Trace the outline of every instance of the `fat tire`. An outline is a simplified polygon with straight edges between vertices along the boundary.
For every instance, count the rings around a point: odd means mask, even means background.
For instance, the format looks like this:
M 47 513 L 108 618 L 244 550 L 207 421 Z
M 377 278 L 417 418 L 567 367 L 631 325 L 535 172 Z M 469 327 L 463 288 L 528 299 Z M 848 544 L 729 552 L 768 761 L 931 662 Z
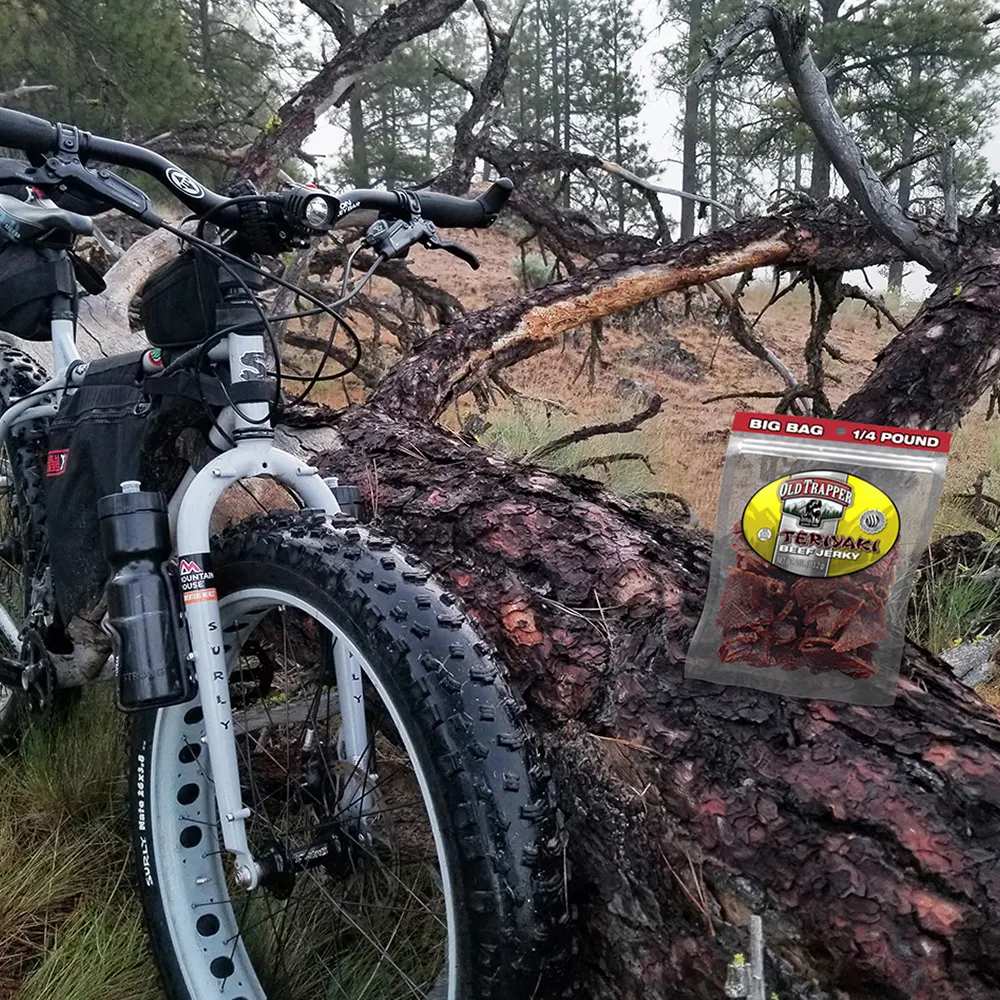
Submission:
M 17 499 L 29 524 L 33 526 L 21 541 L 25 548 L 31 543 L 28 559 L 34 559 L 45 543 L 46 517 L 44 486 L 42 470 L 42 439 L 37 431 L 22 429 L 12 433 L 9 454 L 18 494 Z M 32 357 L 20 349 L 0 343 L 0 412 L 6 409 L 13 399 L 26 395 L 42 386 L 50 378 L 44 368 Z M 0 745 L 6 747 L 16 740 L 22 730 L 28 702 L 27 695 L 21 691 L 16 691 L 0 710 Z
M 457 901 L 461 1000 L 512 1000 L 544 995 L 541 984 L 563 944 L 563 873 L 554 794 L 548 771 L 523 721 L 523 708 L 512 693 L 491 647 L 476 633 L 454 597 L 432 580 L 426 568 L 388 539 L 372 534 L 342 514 L 331 518 L 316 511 L 265 514 L 240 523 L 212 542 L 213 562 L 219 596 L 251 586 L 265 586 L 294 594 L 331 616 L 358 645 L 411 729 L 436 801 L 442 802 Z M 147 759 L 144 772 L 138 755 L 152 745 L 157 712 L 137 716 L 132 731 L 132 836 L 137 855 L 151 868 L 137 879 L 153 951 L 170 1000 L 195 1000 L 181 979 L 160 893 L 154 839 L 140 832 L 141 817 L 149 817 L 155 764 Z

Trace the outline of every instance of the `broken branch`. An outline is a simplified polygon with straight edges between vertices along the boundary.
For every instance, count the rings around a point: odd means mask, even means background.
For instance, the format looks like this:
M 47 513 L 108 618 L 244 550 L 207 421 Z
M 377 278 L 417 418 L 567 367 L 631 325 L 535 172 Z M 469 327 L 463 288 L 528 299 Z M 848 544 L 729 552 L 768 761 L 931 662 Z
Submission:
M 619 433 L 629 433 L 660 412 L 663 401 L 662 396 L 654 395 L 644 409 L 630 417 L 620 421 L 586 426 L 575 430 L 535 449 L 526 456 L 527 461 L 536 462 L 540 459 L 572 445 L 594 437 Z

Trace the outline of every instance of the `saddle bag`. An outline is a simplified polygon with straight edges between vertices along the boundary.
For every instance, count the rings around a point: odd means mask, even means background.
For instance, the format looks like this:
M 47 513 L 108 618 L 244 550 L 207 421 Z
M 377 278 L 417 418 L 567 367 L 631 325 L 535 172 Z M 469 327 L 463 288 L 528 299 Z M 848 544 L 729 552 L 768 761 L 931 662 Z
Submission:
M 191 426 L 191 412 L 179 413 L 173 399 L 147 395 L 143 387 L 142 352 L 91 362 L 82 385 L 64 396 L 58 412 L 50 422 L 44 472 L 48 514 L 49 556 L 55 605 L 64 624 L 75 614 L 90 609 L 98 603 L 110 571 L 102 553 L 99 539 L 98 502 L 101 497 L 120 491 L 122 481 L 140 481 L 144 490 L 162 490 L 169 495 L 182 477 L 185 463 L 173 447 L 182 426 Z M 182 418 L 171 428 L 171 416 Z M 180 401 L 189 412 L 190 404 Z

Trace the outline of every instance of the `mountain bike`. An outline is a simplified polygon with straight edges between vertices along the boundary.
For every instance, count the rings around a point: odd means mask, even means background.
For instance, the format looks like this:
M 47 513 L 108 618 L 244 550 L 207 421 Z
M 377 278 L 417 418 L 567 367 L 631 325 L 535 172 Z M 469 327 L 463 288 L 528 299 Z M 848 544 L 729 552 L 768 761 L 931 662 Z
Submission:
M 0 160 L 0 260 L 0 433 L 0 726 L 10 739 L 28 709 L 50 706 L 82 684 L 114 678 L 119 706 L 130 713 L 131 840 L 151 946 L 167 995 L 177 1000 L 306 998 L 514 998 L 534 996 L 555 935 L 563 889 L 552 787 L 497 657 L 454 598 L 414 556 L 345 512 L 352 489 L 275 445 L 273 418 L 285 399 L 278 346 L 267 311 L 268 288 L 288 283 L 264 264 L 337 228 L 361 226 L 375 263 L 352 286 L 350 261 L 334 303 L 289 285 L 311 305 L 293 315 L 325 317 L 360 347 L 341 309 L 384 261 L 420 244 L 477 263 L 468 250 L 442 239 L 436 226 L 476 228 L 492 224 L 513 188 L 503 179 L 473 200 L 423 191 L 354 190 L 339 196 L 296 184 L 265 194 L 246 184 L 219 195 L 155 151 L 0 108 L 0 143 L 29 157 Z M 84 362 L 77 348 L 80 286 L 96 294 L 102 281 L 73 254 L 74 240 L 93 231 L 92 216 L 113 208 L 176 235 L 183 250 L 149 279 L 140 297 L 147 345 L 129 355 Z M 288 509 L 266 510 L 210 537 L 210 519 L 220 497 L 258 476 L 279 483 L 290 498 Z M 187 230 L 159 217 L 145 191 L 109 167 L 142 171 L 192 212 Z M 50 340 L 55 374 L 50 376 L 18 346 L 19 339 Z M 319 367 L 305 389 L 328 377 Z

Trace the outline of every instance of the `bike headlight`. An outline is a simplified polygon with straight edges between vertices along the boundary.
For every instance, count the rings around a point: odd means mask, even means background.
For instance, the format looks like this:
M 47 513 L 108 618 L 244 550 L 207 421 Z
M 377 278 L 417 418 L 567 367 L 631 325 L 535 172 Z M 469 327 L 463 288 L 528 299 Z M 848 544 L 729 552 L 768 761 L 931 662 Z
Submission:
M 319 229 L 329 225 L 331 221 L 331 213 L 329 203 L 323 195 L 314 195 L 306 200 L 303 207 L 303 218 L 306 224 L 313 228 Z

